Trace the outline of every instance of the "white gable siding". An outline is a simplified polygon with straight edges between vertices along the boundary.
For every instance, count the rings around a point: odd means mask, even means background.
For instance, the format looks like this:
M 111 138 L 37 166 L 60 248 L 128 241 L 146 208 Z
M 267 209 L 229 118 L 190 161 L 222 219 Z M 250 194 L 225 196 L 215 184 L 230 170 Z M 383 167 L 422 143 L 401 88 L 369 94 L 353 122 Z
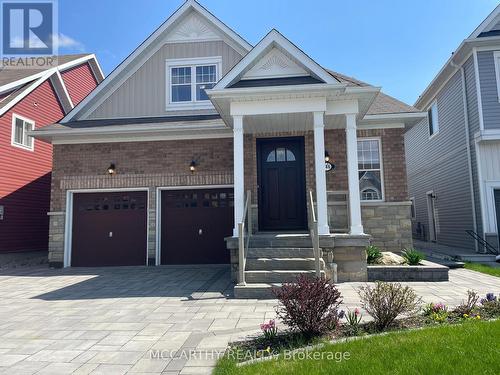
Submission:
M 226 74 L 242 57 L 239 53 L 223 41 L 206 41 L 204 42 L 194 42 L 166 44 L 158 51 L 104 101 L 89 117 L 93 119 L 106 118 L 140 117 L 153 116 L 164 116 L 170 114 L 183 114 L 192 113 L 192 111 L 166 111 L 166 59 L 196 58 L 222 56 L 222 75 Z

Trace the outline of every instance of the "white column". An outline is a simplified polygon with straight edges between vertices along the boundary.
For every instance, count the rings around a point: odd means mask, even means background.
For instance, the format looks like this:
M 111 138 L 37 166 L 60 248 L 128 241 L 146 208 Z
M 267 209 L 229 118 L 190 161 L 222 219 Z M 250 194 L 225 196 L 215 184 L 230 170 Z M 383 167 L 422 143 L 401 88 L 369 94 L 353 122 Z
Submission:
M 316 190 L 317 213 L 318 229 L 318 233 L 321 235 L 325 235 L 330 234 L 328 222 L 327 204 L 326 181 L 325 156 L 324 129 L 324 112 L 314 112 L 314 142 L 315 164 Z
M 350 234 L 363 234 L 364 232 L 362 224 L 359 185 L 358 163 L 357 150 L 356 118 L 356 114 L 346 114 L 346 138 L 347 160 L 348 179 L 349 199 L 350 221 Z
M 238 223 L 243 221 L 244 205 L 245 201 L 244 190 L 244 148 L 243 125 L 243 116 L 237 115 L 233 116 L 233 141 L 234 173 L 234 223 L 233 236 L 238 237 Z

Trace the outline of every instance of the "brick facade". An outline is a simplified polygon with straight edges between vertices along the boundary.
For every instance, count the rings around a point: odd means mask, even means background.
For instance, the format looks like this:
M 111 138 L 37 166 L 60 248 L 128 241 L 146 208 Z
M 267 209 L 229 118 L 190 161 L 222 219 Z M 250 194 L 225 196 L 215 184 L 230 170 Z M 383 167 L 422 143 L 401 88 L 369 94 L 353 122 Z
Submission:
M 156 188 L 170 186 L 223 185 L 233 184 L 233 147 L 231 138 L 218 139 L 189 140 L 59 145 L 54 145 L 54 164 L 52 182 L 52 191 L 50 224 L 50 259 L 53 264 L 59 264 L 63 261 L 64 217 L 66 206 L 66 190 L 88 189 L 149 188 L 149 257 L 154 259 L 156 244 Z M 387 202 L 407 202 L 406 175 L 404 161 L 403 129 L 359 131 L 359 136 L 380 137 L 382 143 L 385 190 Z M 315 185 L 313 135 L 311 131 L 281 134 L 245 135 L 245 189 L 252 189 L 255 205 L 257 201 L 257 181 L 256 138 L 263 137 L 290 136 L 304 136 L 307 190 L 314 190 Z M 327 190 L 332 191 L 347 190 L 345 130 L 326 130 L 325 135 L 325 146 L 337 167 L 335 171 L 327 174 Z M 380 218 L 380 222 L 385 228 L 376 228 L 376 224 L 368 226 L 375 239 L 390 236 L 398 232 L 397 223 L 390 218 Z M 107 169 L 111 162 L 115 164 L 117 174 L 112 176 L 107 174 Z M 197 169 L 194 174 L 189 171 L 190 160 L 197 160 Z M 400 241 L 404 242 L 411 241 L 411 233 L 408 232 L 408 238 Z M 400 218 L 401 225 L 406 226 L 405 218 Z M 409 207 L 405 205 L 406 209 L 409 221 Z M 364 209 L 363 218 L 369 220 Z M 390 239 L 385 239 L 380 243 L 386 243 Z M 396 214 L 404 216 L 404 211 Z

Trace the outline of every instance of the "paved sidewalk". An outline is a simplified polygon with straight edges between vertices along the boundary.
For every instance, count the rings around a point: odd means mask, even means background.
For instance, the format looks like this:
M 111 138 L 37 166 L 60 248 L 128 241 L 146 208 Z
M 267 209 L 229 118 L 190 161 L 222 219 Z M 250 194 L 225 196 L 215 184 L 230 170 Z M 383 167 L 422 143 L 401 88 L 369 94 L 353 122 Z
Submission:
M 181 268 L 159 267 L 56 269 L 37 268 L 0 271 L 0 374 L 123 374 L 127 373 L 168 374 L 209 374 L 215 362 L 215 352 L 222 352 L 230 341 L 257 333 L 260 322 L 275 317 L 273 300 L 236 300 L 230 297 L 232 288 L 227 267 L 193 267 Z M 500 279 L 462 269 L 450 271 L 450 281 L 437 283 L 410 283 L 426 301 L 443 301 L 451 305 L 458 304 L 465 296 L 467 289 L 474 289 L 481 293 L 500 291 Z M 347 307 L 360 306 L 355 288 L 362 283 L 345 283 L 339 285 Z M 151 352 L 161 357 L 151 359 Z

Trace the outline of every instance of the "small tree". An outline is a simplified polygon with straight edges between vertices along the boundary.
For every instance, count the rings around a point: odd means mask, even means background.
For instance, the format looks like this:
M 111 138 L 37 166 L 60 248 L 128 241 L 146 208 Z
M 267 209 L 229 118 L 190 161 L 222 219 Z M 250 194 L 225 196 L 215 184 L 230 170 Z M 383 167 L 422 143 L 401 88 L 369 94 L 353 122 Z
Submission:
M 341 294 L 334 285 L 329 283 L 328 279 L 300 275 L 297 279 L 295 283 L 285 284 L 280 288 L 273 289 L 273 292 L 280 303 L 276 308 L 277 315 L 281 320 L 291 328 L 299 331 L 307 335 L 317 335 L 325 332 L 337 326 L 339 315 L 338 307 L 342 303 Z

